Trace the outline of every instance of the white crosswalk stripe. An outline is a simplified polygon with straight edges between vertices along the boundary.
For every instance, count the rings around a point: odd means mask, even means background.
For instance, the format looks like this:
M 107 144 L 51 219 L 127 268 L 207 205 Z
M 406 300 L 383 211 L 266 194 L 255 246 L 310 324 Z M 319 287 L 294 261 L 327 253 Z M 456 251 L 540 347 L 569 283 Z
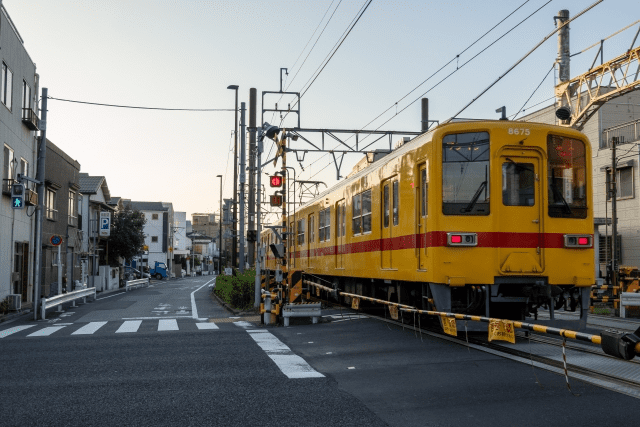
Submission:
M 132 321 L 125 321 L 116 332 L 117 333 L 133 333 L 137 332 L 142 322 L 142 320 L 136 320 Z
M 33 337 L 48 336 L 52 334 L 61 329 L 65 328 L 65 326 L 54 326 L 50 327 L 47 327 L 28 335 L 28 337 Z
M 197 328 L 200 330 L 203 330 L 219 329 L 219 328 L 215 323 L 211 322 L 207 323 L 196 323 Z
M 108 322 L 104 321 L 102 322 L 92 322 L 82 327 L 76 331 L 71 334 L 73 335 L 86 335 L 94 333 Z
M 10 335 L 25 329 L 31 328 L 32 327 L 36 325 L 23 325 L 21 326 L 14 327 L 1 331 L 0 332 L 0 338 L 3 338 Z
M 72 335 L 93 335 L 114 333 L 113 329 L 104 327 L 110 322 L 113 326 L 114 321 L 98 321 L 77 325 L 70 323 L 47 326 L 37 324 L 33 325 L 22 325 L 2 330 L 0 330 L 0 338 L 4 338 L 36 326 L 40 326 L 41 328 L 26 336 L 29 337 L 40 337 L 49 336 L 61 330 L 66 328 L 68 334 L 56 334 L 57 336 Z M 193 324 L 196 326 L 196 330 L 200 331 L 213 330 L 219 330 L 220 328 L 215 322 L 192 322 L 185 319 L 178 323 L 178 319 L 173 318 L 171 319 L 159 319 L 151 321 L 146 321 L 147 327 L 141 330 L 149 332 L 149 323 L 153 323 L 155 331 L 194 331 Z M 144 320 L 125 320 L 118 328 L 115 333 L 135 333 L 139 332 Z M 244 328 L 253 327 L 253 325 L 247 322 L 233 322 L 238 326 Z
M 158 325 L 158 331 L 162 331 L 179 330 L 178 326 L 177 321 L 176 319 L 160 319 Z

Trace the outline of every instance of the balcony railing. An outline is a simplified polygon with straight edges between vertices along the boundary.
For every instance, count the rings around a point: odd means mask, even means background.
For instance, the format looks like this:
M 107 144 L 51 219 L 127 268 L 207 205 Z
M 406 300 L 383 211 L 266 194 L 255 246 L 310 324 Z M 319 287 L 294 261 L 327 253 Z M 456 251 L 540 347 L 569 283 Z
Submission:
M 2 193 L 7 195 L 11 195 L 11 188 L 14 182 L 14 180 L 12 179 L 3 179 L 2 182 Z
M 38 123 L 39 119 L 35 112 L 30 108 L 22 108 L 22 122 L 31 130 L 38 130 Z
M 78 218 L 74 216 L 68 216 L 68 225 L 74 227 L 78 228 Z
M 603 134 L 600 148 L 606 148 L 610 147 L 611 139 L 613 137 L 618 137 L 618 144 L 632 143 L 640 139 L 640 120 L 636 120 L 634 121 L 625 123 L 603 130 Z

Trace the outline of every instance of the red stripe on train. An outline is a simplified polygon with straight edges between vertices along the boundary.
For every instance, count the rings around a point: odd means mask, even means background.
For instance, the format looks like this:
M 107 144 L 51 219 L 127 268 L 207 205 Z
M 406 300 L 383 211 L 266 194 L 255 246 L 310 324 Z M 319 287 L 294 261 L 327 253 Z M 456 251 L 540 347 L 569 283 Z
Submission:
M 332 246 L 300 250 L 290 255 L 297 259 L 303 255 L 307 257 L 326 256 L 338 254 L 350 254 L 383 251 L 421 248 L 430 247 L 444 247 L 447 243 L 447 232 L 441 231 L 435 231 L 424 234 L 415 234 L 382 239 L 377 239 Z M 508 232 L 479 232 L 477 247 L 486 248 L 564 248 L 564 233 L 530 233 Z

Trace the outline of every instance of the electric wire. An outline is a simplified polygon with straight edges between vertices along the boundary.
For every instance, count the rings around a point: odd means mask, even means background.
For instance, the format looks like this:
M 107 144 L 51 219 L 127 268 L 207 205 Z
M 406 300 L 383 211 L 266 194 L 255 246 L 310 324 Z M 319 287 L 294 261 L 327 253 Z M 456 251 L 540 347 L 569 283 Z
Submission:
M 333 51 L 328 54 L 328 59 L 325 60 L 312 76 L 308 82 L 304 85 L 299 98 L 294 104 L 292 108 L 295 108 L 299 101 L 306 93 L 311 87 L 336 53 L 342 45 L 355 26 L 357 24 L 372 2 L 374 0 L 364 0 L 366 1 L 365 5 L 361 8 L 357 17 L 352 20 L 352 23 L 345 32 L 342 37 L 334 48 Z M 281 126 L 288 114 L 288 111 L 280 122 Z
M 495 44 L 514 30 L 546 6 L 553 0 L 549 0 L 541 6 L 518 23 L 487 46 L 461 65 L 456 67 L 457 68 L 447 75 L 442 79 L 432 86 L 426 91 L 413 101 L 406 106 L 375 129 L 376 131 L 403 112 L 409 107 L 419 100 L 425 95 L 441 84 L 454 74 L 464 67 Z M 314 163 L 321 159 L 325 157 L 327 153 L 316 160 Z M 456 57 L 447 63 L 445 66 L 451 63 Z M 360 141 L 364 141 L 369 135 L 368 135 Z M 318 172 L 316 174 L 312 175 L 312 177 L 316 176 Z M 507 16 L 511 16 L 513 12 Z M 477 39 L 473 44 L 477 43 Z M 504 21 L 505 17 L 500 23 Z M 313 163 L 312 163 L 308 166 L 311 166 Z M 411 91 L 412 93 L 415 89 Z M 324 170 L 325 168 L 321 169 Z
M 208 112 L 231 111 L 237 111 L 234 109 L 207 109 L 185 108 L 175 108 L 153 107 L 132 106 L 126 105 L 121 105 L 101 103 L 65 99 L 48 96 L 47 98 L 54 100 L 67 102 L 100 106 L 123 108 L 135 109 L 150 110 L 173 111 L 191 111 Z
M 574 54 L 570 55 L 572 57 L 578 55 L 587 51 L 601 44 L 602 42 L 607 40 L 623 32 L 640 22 L 640 20 L 638 20 L 630 24 L 614 33 L 605 38 L 600 41 L 595 43 L 588 47 Z
M 515 118 L 522 110 L 523 112 L 526 105 L 541 86 L 547 78 L 553 69 L 555 68 L 556 62 L 554 61 L 551 67 L 544 77 L 540 83 L 525 102 L 515 115 L 512 117 Z

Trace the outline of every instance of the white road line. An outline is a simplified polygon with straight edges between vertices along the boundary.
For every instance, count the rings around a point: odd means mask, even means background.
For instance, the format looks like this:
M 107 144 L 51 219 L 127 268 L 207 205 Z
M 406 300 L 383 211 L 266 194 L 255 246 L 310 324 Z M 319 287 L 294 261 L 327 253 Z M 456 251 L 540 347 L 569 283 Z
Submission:
M 207 282 L 191 293 L 192 316 L 192 318 L 197 319 L 199 318 L 195 301 L 195 297 L 194 294 L 203 287 L 207 285 L 212 281 L 215 281 L 215 278 Z
M 179 315 L 175 315 L 173 316 L 165 316 L 145 317 L 121 318 L 123 319 L 121 320 L 151 320 L 166 319 L 187 318 L 192 318 L 192 316 L 188 315 L 183 316 Z M 207 320 L 205 319 L 197 319 L 200 320 Z
M 142 320 L 132 320 L 128 321 L 125 321 L 116 332 L 117 333 L 133 333 L 137 332 L 142 322 Z
M 116 294 L 96 299 L 97 301 L 100 300 L 109 298 L 120 295 L 126 293 L 124 292 L 118 292 L 120 293 L 116 293 Z
M 106 321 L 101 321 L 103 322 L 91 322 L 72 333 L 72 335 L 76 335 L 91 334 L 95 333 L 95 332 L 107 323 Z
M 18 326 L 14 327 L 1 331 L 0 332 L 0 338 L 3 338 L 10 335 L 20 331 L 24 330 L 32 327 L 36 325 L 21 325 L 23 326 Z
M 160 331 L 179 330 L 178 326 L 177 321 L 176 319 L 160 319 L 158 325 L 158 331 Z
M 29 335 L 27 337 L 48 336 L 61 329 L 65 327 L 66 326 L 53 326 L 51 327 L 47 327 L 37 331 Z
M 209 323 L 196 323 L 196 327 L 197 326 L 199 330 L 206 330 L 219 329 L 219 328 L 215 323 L 211 322 Z
M 299 356 L 293 353 L 288 346 L 283 343 L 276 337 L 272 334 L 268 332 L 262 332 L 256 333 L 252 331 L 248 331 L 253 340 L 257 343 L 276 364 L 281 371 L 290 379 L 307 378 L 320 378 L 325 376 L 316 371 L 303 359 Z
M 254 327 L 256 326 L 251 323 L 246 321 L 235 321 L 237 322 L 232 322 L 237 326 L 245 329 Z

